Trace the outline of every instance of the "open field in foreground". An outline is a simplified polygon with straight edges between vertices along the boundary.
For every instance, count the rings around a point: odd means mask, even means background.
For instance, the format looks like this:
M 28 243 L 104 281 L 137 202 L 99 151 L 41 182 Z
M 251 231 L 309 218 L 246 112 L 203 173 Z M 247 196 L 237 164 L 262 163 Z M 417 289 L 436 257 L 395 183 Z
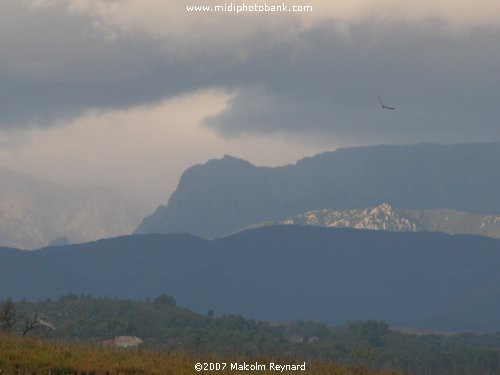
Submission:
M 57 344 L 30 338 L 22 338 L 4 335 L 0 337 L 0 374 L 48 374 L 52 375 L 63 374 L 91 375 L 106 374 L 142 374 L 189 375 L 196 374 L 195 363 L 213 362 L 227 362 L 227 367 L 224 371 L 198 372 L 224 375 L 240 373 L 265 375 L 281 373 L 286 374 L 295 373 L 313 375 L 397 375 L 397 372 L 375 372 L 361 368 L 350 368 L 324 362 L 309 362 L 305 371 L 269 371 L 268 366 L 266 371 L 238 371 L 229 369 L 231 363 L 263 364 L 267 365 L 272 362 L 285 364 L 304 363 L 298 359 L 255 358 L 235 357 L 230 358 L 208 357 L 199 358 L 193 354 L 165 353 L 136 349 L 128 350 L 108 349 L 96 347 L 72 344 Z

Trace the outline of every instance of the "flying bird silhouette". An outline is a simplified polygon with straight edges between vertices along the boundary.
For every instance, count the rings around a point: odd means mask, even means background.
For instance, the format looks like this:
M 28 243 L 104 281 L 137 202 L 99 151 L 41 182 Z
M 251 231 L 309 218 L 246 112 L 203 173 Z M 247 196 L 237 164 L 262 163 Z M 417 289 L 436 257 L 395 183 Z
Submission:
M 397 109 L 396 108 L 387 106 L 385 105 L 384 104 L 380 96 L 379 97 L 379 101 L 381 105 L 382 109 L 393 110 Z

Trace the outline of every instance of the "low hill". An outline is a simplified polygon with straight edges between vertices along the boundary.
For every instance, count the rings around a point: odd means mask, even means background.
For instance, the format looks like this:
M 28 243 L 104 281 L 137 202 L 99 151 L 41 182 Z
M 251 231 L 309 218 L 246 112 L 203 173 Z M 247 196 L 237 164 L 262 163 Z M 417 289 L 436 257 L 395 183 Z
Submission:
M 184 232 L 209 238 L 222 236 L 261 221 L 279 221 L 309 211 L 327 208 L 346 210 L 377 206 L 386 201 L 401 209 L 425 209 L 448 208 L 472 213 L 500 215 L 500 201 L 497 196 L 500 189 L 500 169 L 496 167 L 500 156 L 500 143 L 478 143 L 449 145 L 424 144 L 401 146 L 374 146 L 340 149 L 300 160 L 296 164 L 275 168 L 257 167 L 246 161 L 228 156 L 189 168 L 182 176 L 176 189 L 165 206 L 160 206 L 154 214 L 143 220 L 135 233 L 171 233 Z
M 54 298 L 69 292 L 121 298 L 143 299 L 164 293 L 174 296 L 182 305 L 203 313 L 216 308 L 219 313 L 237 313 L 259 320 L 282 320 L 310 319 L 332 323 L 371 319 L 384 320 L 393 326 L 456 331 L 500 331 L 500 301 L 498 297 L 500 281 L 500 241 L 477 236 L 452 236 L 440 233 L 394 232 L 290 226 L 276 226 L 242 232 L 226 238 L 207 240 L 188 235 L 148 235 L 123 237 L 78 245 L 52 247 L 29 253 L 8 249 L 0 249 L 0 298 L 12 297 L 29 299 Z

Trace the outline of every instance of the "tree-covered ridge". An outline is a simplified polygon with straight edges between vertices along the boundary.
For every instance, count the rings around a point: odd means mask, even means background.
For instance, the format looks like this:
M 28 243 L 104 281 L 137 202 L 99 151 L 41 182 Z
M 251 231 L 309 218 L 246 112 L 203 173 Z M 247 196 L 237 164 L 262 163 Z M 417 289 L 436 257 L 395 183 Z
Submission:
M 295 322 L 260 322 L 233 315 L 217 316 L 212 310 L 202 315 L 177 306 L 173 298 L 163 295 L 151 301 L 134 301 L 76 296 L 71 294 L 54 301 L 31 302 L 23 301 L 15 303 L 17 312 L 24 315 L 37 313 L 42 321 L 54 326 L 40 325 L 36 330 L 30 331 L 30 335 L 50 339 L 92 344 L 100 344 L 104 340 L 124 335 L 140 337 L 144 341 L 143 348 L 175 353 L 189 353 L 193 355 L 233 356 L 297 358 L 301 360 L 335 362 L 350 366 L 363 366 L 377 370 L 394 369 L 417 374 L 497 374 L 500 370 L 500 334 L 420 335 L 407 334 L 393 330 L 384 322 L 374 321 L 358 321 L 335 327 L 320 323 L 299 321 Z M 23 322 L 18 321 L 12 332 L 20 334 Z
M 500 240 L 483 237 L 422 232 L 392 232 L 283 225 L 249 230 L 215 240 L 207 240 L 183 234 L 127 236 L 78 245 L 53 247 L 30 253 L 0 248 L 0 299 L 9 298 L 35 300 L 58 297 L 70 292 L 125 299 L 142 300 L 166 293 L 175 296 L 189 309 L 205 314 L 211 308 L 219 314 L 238 314 L 255 319 L 283 321 L 314 320 L 336 325 L 355 320 L 383 320 L 394 326 L 460 332 L 492 332 L 500 328 L 498 289 L 500 281 Z

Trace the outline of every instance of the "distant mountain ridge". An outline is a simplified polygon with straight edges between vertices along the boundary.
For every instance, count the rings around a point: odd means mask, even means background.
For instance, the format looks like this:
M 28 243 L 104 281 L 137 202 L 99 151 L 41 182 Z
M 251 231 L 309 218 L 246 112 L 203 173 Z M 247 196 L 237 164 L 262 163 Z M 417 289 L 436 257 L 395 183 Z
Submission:
M 118 195 L 108 190 L 96 188 L 90 189 L 71 189 L 31 176 L 0 167 L 0 246 L 5 246 L 26 249 L 33 249 L 42 247 L 59 238 L 65 237 L 71 242 L 86 242 L 102 238 L 127 234 L 132 232 L 140 219 L 139 215 L 132 206 Z
M 340 149 L 300 160 L 296 164 L 276 168 L 256 167 L 246 161 L 228 156 L 189 168 L 183 174 L 176 190 L 171 196 L 166 206 L 161 206 L 150 216 L 143 220 L 135 233 L 166 233 L 185 232 L 209 238 L 226 235 L 253 224 L 263 221 L 281 221 L 289 217 L 309 211 L 332 207 L 342 210 L 377 206 L 386 201 L 401 209 L 432 209 L 445 207 L 466 212 L 496 215 L 500 214 L 500 170 L 497 166 L 500 159 L 500 143 L 473 143 L 452 145 L 423 144 L 402 146 L 375 146 Z
M 53 247 L 31 252 L 0 248 L 0 300 L 8 297 L 34 299 L 56 298 L 68 292 L 122 298 L 143 299 L 165 293 L 173 296 L 182 305 L 204 314 L 210 309 L 217 309 L 217 314 L 234 313 L 258 320 L 288 321 L 297 319 L 323 321 L 334 324 L 355 320 L 384 320 L 394 326 L 458 332 L 465 331 L 500 331 L 500 325 L 500 240 L 483 237 L 424 232 L 398 232 L 339 229 L 287 225 L 261 228 L 214 240 L 207 240 L 185 234 L 128 236 L 77 245 Z
M 474 214 L 448 209 L 412 210 L 408 210 L 393 208 L 389 203 L 384 203 L 376 207 L 362 209 L 346 210 L 326 209 L 311 211 L 291 217 L 279 222 L 263 222 L 252 225 L 244 229 L 281 224 L 290 225 L 315 226 L 335 228 L 347 228 L 394 231 L 403 232 L 407 231 L 414 232 L 420 231 L 443 232 L 450 234 L 476 234 L 500 239 L 500 215 L 484 215 Z

